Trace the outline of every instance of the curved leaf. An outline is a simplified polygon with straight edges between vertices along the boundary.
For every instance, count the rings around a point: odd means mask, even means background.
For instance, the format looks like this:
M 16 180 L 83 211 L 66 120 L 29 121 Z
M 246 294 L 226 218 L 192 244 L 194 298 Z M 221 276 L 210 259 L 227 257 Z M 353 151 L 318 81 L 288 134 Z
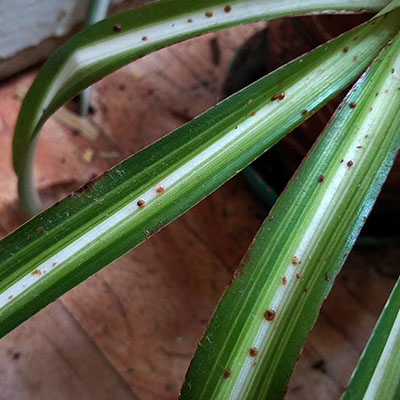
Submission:
M 19 194 L 24 207 L 31 215 L 41 210 L 41 203 L 33 182 L 33 165 L 37 134 L 41 127 L 53 112 L 65 102 L 99 79 L 143 55 L 170 44 L 205 32 L 227 27 L 241 23 L 293 14 L 321 12 L 327 10 L 334 12 L 369 10 L 378 10 L 389 2 L 384 0 L 304 0 L 300 1 L 284 0 L 234 0 L 228 3 L 220 0 L 164 0 L 136 8 L 110 17 L 78 33 L 60 48 L 43 67 L 32 85 L 23 102 L 16 126 L 13 143 L 13 160 L 14 168 L 19 177 Z

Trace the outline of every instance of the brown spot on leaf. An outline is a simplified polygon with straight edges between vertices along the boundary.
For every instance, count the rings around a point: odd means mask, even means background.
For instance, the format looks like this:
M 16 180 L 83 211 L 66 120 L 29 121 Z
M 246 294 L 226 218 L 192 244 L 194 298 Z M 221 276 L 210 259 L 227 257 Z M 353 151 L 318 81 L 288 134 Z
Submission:
M 358 59 L 357 55 L 356 57 L 355 55 L 353 58 L 354 61 L 357 61 Z
M 278 99 L 279 95 L 280 94 L 275 94 L 271 97 L 271 101 L 274 101 Z
M 331 280 L 331 276 L 330 272 L 326 272 L 325 275 L 325 279 L 326 281 L 330 281 Z
M 352 160 L 349 160 L 347 163 L 347 165 L 349 168 L 352 167 L 353 163 L 354 164 Z
M 279 100 L 283 100 L 285 97 L 285 92 L 281 92 L 278 96 Z
M 121 24 L 117 24 L 119 23 L 115 24 L 114 23 L 113 30 L 115 32 L 120 32 L 122 31 L 122 27 Z
M 349 107 L 351 108 L 355 108 L 356 107 L 356 103 L 355 102 L 351 102 L 350 104 L 349 102 Z
M 323 174 L 319 174 L 318 178 L 318 182 L 321 182 L 319 183 L 323 182 L 324 178 L 324 175 Z
M 308 110 L 305 109 L 301 111 L 301 115 L 303 116 L 307 115 L 308 111 Z
M 52 267 L 55 267 L 57 264 L 58 263 L 54 261 L 53 263 L 52 261 Z
M 297 256 L 293 256 L 292 260 L 292 264 L 296 266 L 297 265 L 300 263 L 299 258 Z
M 11 296 L 8 296 L 8 298 L 10 301 L 13 297 L 13 295 L 9 295 Z
M 142 39 L 142 41 L 147 41 L 148 39 L 148 37 L 147 36 L 143 36 Z
M 297 279 L 301 279 L 301 273 L 297 272 L 299 273 L 296 273 L 296 277 Z
M 158 194 L 162 194 L 164 192 L 164 188 L 160 186 L 161 187 L 157 187 L 156 189 L 156 193 Z
M 213 12 L 211 11 L 206 11 L 205 14 L 206 17 L 211 18 L 213 16 Z
M 40 233 L 41 232 L 43 231 L 43 226 L 40 226 L 36 228 L 36 231 Z
M 267 321 L 271 321 L 274 320 L 276 312 L 272 309 L 271 308 L 267 309 L 264 313 L 264 317 Z
M 32 275 L 41 275 L 41 271 L 38 269 L 34 269 L 36 270 L 32 271 Z
M 223 375 L 225 379 L 229 378 L 231 375 L 232 374 L 230 369 L 226 368 L 228 369 L 225 369 Z
M 258 349 L 256 347 L 252 347 L 249 349 L 249 353 L 250 357 L 255 357 L 258 353 Z
M 251 116 L 255 116 L 256 115 L 256 111 L 252 111 L 251 114 Z
M 146 202 L 142 199 L 141 199 L 137 201 L 137 206 L 140 208 L 145 208 L 146 204 Z
M 287 284 L 287 280 L 286 276 L 283 276 L 281 279 L 282 284 L 285 285 Z
M 193 21 L 193 19 L 192 18 L 188 18 L 187 21 L 188 23 L 192 23 Z
M 349 48 L 350 47 L 346 46 L 343 48 L 343 52 L 346 53 L 348 52 Z
M 232 9 L 230 5 L 226 5 L 224 8 L 224 11 L 227 13 L 231 12 Z

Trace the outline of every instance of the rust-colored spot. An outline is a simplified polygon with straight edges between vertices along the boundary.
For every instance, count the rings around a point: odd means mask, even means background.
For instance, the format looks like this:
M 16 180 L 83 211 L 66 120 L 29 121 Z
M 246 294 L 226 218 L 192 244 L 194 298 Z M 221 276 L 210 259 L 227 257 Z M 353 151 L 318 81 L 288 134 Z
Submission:
M 157 187 L 156 189 L 156 193 L 158 194 L 162 194 L 164 192 L 164 188 L 160 186 L 161 187 Z
M 319 183 L 323 182 L 324 178 L 324 175 L 323 174 L 319 174 L 318 178 L 318 182 L 321 182 Z
M 349 168 L 352 167 L 353 163 L 354 164 L 352 160 L 349 160 L 347 163 L 347 165 Z
M 122 30 L 122 25 L 120 24 L 114 24 L 113 29 L 114 32 L 121 32 Z
M 287 280 L 286 276 L 283 276 L 281 279 L 282 284 L 285 285 L 287 284 Z
M 41 232 L 43 231 L 43 226 L 40 226 L 36 228 L 36 231 L 40 233 Z
M 346 46 L 343 48 L 343 52 L 346 53 L 348 52 L 349 48 L 350 47 Z
M 224 11 L 227 13 L 231 12 L 232 9 L 230 5 L 226 5 L 224 8 Z
M 299 258 L 297 256 L 293 256 L 292 260 L 292 264 L 296 266 L 297 265 L 300 263 Z
M 301 111 L 301 115 L 303 116 L 307 115 L 308 111 L 308 110 L 305 109 Z
M 251 116 L 255 116 L 256 115 L 256 111 L 252 111 L 251 114 Z
M 13 295 L 9 295 L 11 296 L 8 296 L 8 298 L 10 301 L 13 297 Z
M 137 206 L 140 208 L 145 208 L 146 204 L 146 202 L 142 199 L 141 199 L 137 201 Z
M 255 357 L 258 353 L 258 349 L 256 347 L 252 347 L 249 349 L 249 353 L 250 357 Z
M 211 11 L 206 11 L 205 14 L 206 17 L 211 18 L 213 16 L 213 12 Z
M 332 280 L 331 279 L 331 274 L 328 272 L 326 272 L 325 276 L 325 280 L 328 281 Z
M 193 21 L 193 19 L 192 18 L 188 18 L 187 21 L 188 23 L 192 23 Z
M 223 375 L 225 379 L 229 378 L 232 374 L 231 370 L 227 368 L 226 370 L 225 368 Z
M 142 39 L 142 41 L 147 41 L 148 39 L 148 37 L 147 36 L 143 36 Z
M 39 269 L 35 269 L 32 273 L 32 275 L 41 275 L 41 271 Z
M 268 308 L 270 309 L 267 309 L 264 313 L 264 317 L 267 321 L 271 321 L 274 320 L 276 312 L 272 309 Z
M 355 102 L 351 102 L 350 104 L 349 102 L 349 107 L 351 108 L 355 108 L 356 107 L 356 103 Z
M 297 272 L 299 273 L 296 273 L 296 277 L 297 279 L 301 279 L 301 273 Z
M 279 94 L 275 94 L 271 97 L 271 101 L 274 101 L 278 99 L 279 98 Z
M 356 56 L 354 56 L 353 59 L 354 61 L 358 61 L 358 57 Z
M 278 96 L 279 100 L 283 100 L 285 97 L 285 92 L 280 92 Z

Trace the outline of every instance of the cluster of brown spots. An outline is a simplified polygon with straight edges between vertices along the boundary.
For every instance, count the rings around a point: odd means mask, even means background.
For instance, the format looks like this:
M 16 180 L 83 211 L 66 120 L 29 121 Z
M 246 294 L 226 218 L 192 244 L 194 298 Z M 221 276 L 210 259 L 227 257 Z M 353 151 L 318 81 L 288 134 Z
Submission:
M 249 349 L 249 353 L 250 357 L 255 357 L 258 353 L 258 349 L 256 347 L 252 347 Z
M 282 284 L 285 285 L 287 284 L 287 280 L 286 276 L 283 276 L 281 279 Z
M 226 368 L 228 369 L 225 369 L 223 375 L 225 379 L 229 378 L 230 377 L 232 373 L 230 369 Z
M 349 160 L 347 163 L 347 165 L 349 168 L 352 167 L 353 163 L 354 164 L 352 160 Z
M 308 114 L 308 110 L 305 109 L 301 111 L 301 115 L 304 116 Z
M 192 18 L 188 18 L 187 21 L 188 23 L 192 23 L 193 21 L 193 19 Z
M 211 18 L 213 16 L 213 12 L 211 11 L 207 11 L 206 10 L 205 15 L 207 18 Z
M 142 41 L 147 41 L 148 39 L 148 37 L 147 36 L 143 36 L 142 39 Z
M 161 187 L 157 187 L 156 189 L 156 193 L 158 194 L 162 194 L 164 192 L 164 188 L 160 186 Z
M 296 277 L 297 279 L 301 279 L 301 273 L 297 272 L 299 273 L 296 273 Z
M 226 5 L 224 8 L 224 11 L 227 13 L 231 12 L 232 9 L 230 5 Z
M 355 108 L 356 107 L 356 103 L 355 102 L 351 102 L 350 104 L 349 102 L 349 107 L 351 108 Z
M 272 309 L 270 308 L 268 309 L 264 312 L 264 317 L 267 321 L 271 321 L 274 320 L 276 312 Z
M 318 182 L 321 182 L 319 183 L 323 182 L 324 178 L 324 175 L 323 174 L 319 174 L 318 178 Z
M 293 256 L 292 260 L 292 264 L 296 266 L 297 265 L 300 263 L 299 258 L 297 256 Z
M 39 269 L 35 269 L 32 273 L 32 275 L 41 275 L 41 271 Z
M 348 52 L 349 48 L 350 47 L 346 46 L 343 48 L 343 52 L 346 53 Z
M 114 23 L 113 30 L 115 32 L 120 32 L 122 31 L 122 27 L 121 24 L 117 24 L 119 23 L 115 24 Z
M 141 199 L 137 201 L 137 206 L 140 208 L 145 208 L 146 204 L 146 202 L 142 199 Z
M 325 280 L 328 281 L 332 280 L 331 279 L 331 275 L 330 272 L 326 272 L 325 276 Z
M 43 226 L 38 226 L 36 229 L 37 232 L 39 233 L 43 231 Z
M 251 116 L 255 116 L 256 115 L 256 111 L 252 111 L 251 114 Z

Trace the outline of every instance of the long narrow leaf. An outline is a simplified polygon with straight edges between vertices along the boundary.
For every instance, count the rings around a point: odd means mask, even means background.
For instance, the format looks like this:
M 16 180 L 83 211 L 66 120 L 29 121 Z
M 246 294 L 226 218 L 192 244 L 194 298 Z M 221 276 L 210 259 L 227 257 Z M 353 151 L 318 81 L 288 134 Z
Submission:
M 40 199 L 33 183 L 33 163 L 36 144 L 36 137 L 42 125 L 55 110 L 65 102 L 102 77 L 139 57 L 164 46 L 205 32 L 223 28 L 241 23 L 293 14 L 311 13 L 324 11 L 337 12 L 368 10 L 378 10 L 389 2 L 384 0 L 304 0 L 300 1 L 284 0 L 234 0 L 228 3 L 221 0 L 163 0 L 115 15 L 81 31 L 60 48 L 43 67 L 26 96 L 16 126 L 13 144 L 14 169 L 19 176 L 19 191 L 22 204 L 31 215 L 41 210 Z
M 348 388 L 342 398 L 342 400 L 359 400 L 363 399 L 388 400 L 396 400 L 400 398 L 400 278 L 396 284 L 371 336 L 350 381 Z
M 343 88 L 363 70 L 384 43 L 400 29 L 400 10 L 395 10 L 389 14 L 366 24 L 301 57 L 226 100 L 109 171 L 98 182 L 93 182 L 30 221 L 0 242 L 0 336 L 4 334 L 54 299 L 150 236 L 205 197 L 270 147 Z
M 292 179 L 287 189 L 279 199 L 259 232 L 216 310 L 194 357 L 182 393 L 181 399 L 282 399 L 296 360 L 308 333 L 316 320 L 319 309 L 360 230 L 390 169 L 400 144 L 400 34 L 392 44 L 388 46 L 355 85 L 301 167 Z

